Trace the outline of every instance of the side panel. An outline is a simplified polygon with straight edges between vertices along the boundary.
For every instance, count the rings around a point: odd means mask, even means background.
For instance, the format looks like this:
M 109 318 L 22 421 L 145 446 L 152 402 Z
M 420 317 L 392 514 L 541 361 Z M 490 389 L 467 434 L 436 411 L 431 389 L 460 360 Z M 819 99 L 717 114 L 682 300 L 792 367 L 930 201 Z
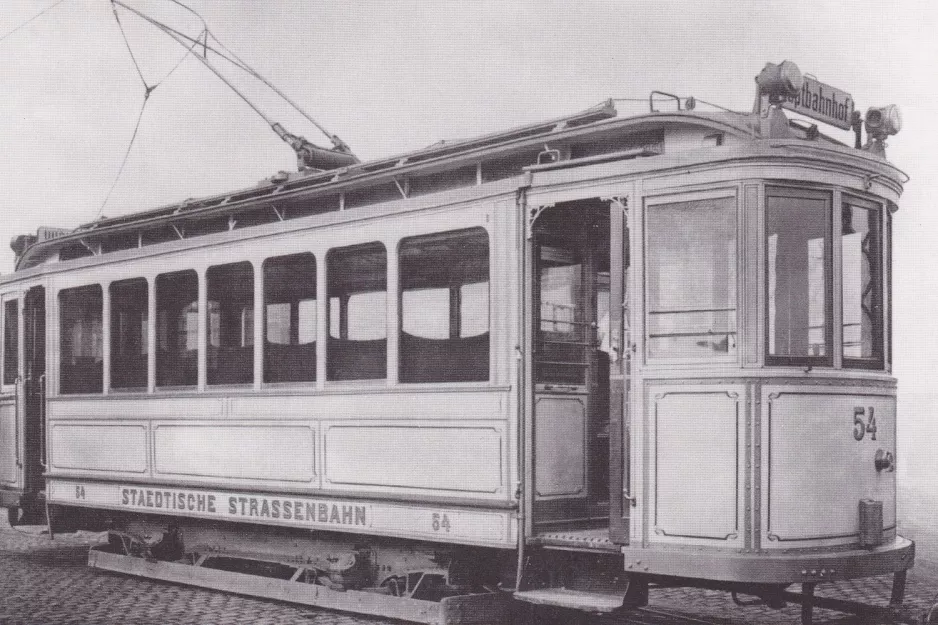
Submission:
M 147 424 L 86 423 L 78 424 L 56 424 L 50 427 L 50 465 L 53 470 L 73 470 L 125 474 L 144 474 L 147 470 Z
M 882 502 L 883 526 L 887 536 L 894 533 L 896 525 L 895 472 L 889 469 L 877 470 L 875 461 L 878 450 L 895 456 L 896 401 L 893 392 L 884 390 L 881 395 L 867 388 L 833 388 L 768 386 L 763 389 L 763 402 L 766 409 L 762 431 L 763 459 L 763 548 L 774 549 L 852 544 L 857 542 L 859 534 L 859 501 L 866 498 Z
M 243 480 L 282 481 L 308 484 L 316 478 L 316 441 L 318 437 L 315 424 L 289 423 L 266 424 L 256 423 L 233 423 L 229 425 L 165 423 L 154 423 L 153 430 L 154 476 L 161 479 L 174 478 L 211 478 L 216 481 Z
M 587 396 L 537 395 L 535 402 L 537 418 L 535 432 L 535 457 L 537 461 L 537 470 L 535 478 L 535 496 L 538 501 L 561 497 L 586 497 L 586 478 Z
M 466 422 L 458 424 L 445 424 L 413 422 L 406 425 L 371 423 L 325 423 L 324 428 L 324 484 L 326 488 L 416 490 L 443 492 L 453 495 L 494 495 L 504 492 L 504 425 Z
M 685 386 L 649 386 L 650 439 L 652 462 L 649 468 L 652 488 L 652 541 L 684 544 L 741 545 L 743 538 L 742 530 L 745 474 L 740 452 L 744 447 L 745 423 L 745 390 L 744 386 L 689 385 Z

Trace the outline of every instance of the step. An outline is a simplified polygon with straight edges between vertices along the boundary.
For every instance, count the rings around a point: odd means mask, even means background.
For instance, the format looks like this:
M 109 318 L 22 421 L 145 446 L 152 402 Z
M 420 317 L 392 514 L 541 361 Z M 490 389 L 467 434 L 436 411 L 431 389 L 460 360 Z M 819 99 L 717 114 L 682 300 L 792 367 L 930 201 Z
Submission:
M 623 607 L 624 595 L 566 589 L 561 587 L 516 592 L 512 595 L 514 599 L 538 605 L 552 606 L 589 612 L 610 613 Z

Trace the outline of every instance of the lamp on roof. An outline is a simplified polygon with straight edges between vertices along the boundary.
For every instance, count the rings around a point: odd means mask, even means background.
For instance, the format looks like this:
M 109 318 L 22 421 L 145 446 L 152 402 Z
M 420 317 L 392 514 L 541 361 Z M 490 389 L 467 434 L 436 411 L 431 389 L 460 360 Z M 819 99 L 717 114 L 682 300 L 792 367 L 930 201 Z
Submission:
M 760 95 L 767 95 L 771 104 L 778 104 L 787 97 L 796 95 L 802 88 L 804 84 L 804 78 L 800 70 L 795 63 L 786 60 L 779 64 L 767 63 L 755 80 L 758 86 Z
M 885 157 L 885 141 L 886 137 L 897 134 L 901 129 L 902 123 L 899 107 L 893 104 L 883 107 L 870 107 L 867 111 L 864 122 L 868 137 L 868 143 L 862 148 L 877 155 Z

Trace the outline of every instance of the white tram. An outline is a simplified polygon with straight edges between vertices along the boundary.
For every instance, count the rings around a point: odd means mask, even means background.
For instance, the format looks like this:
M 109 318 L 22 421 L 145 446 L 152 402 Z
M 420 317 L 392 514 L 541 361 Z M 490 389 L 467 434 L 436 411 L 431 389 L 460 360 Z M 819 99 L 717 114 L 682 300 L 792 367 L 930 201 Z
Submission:
M 695 584 L 758 595 L 768 602 L 802 601 L 809 622 L 815 583 L 895 573 L 894 602 L 900 602 L 915 546 L 897 534 L 895 472 L 896 382 L 891 373 L 891 224 L 906 176 L 884 158 L 884 137 L 899 130 L 893 108 L 868 110 L 865 145 L 850 96 L 808 79 L 788 62 L 762 71 L 754 113 L 702 113 L 679 97 L 673 110 L 620 118 L 610 102 L 574 116 L 366 164 L 331 152 L 327 165 L 276 176 L 246 190 L 15 240 L 17 271 L 0 279 L 3 338 L 0 413 L 0 495 L 14 522 L 41 517 L 53 529 L 109 528 L 111 546 L 90 552 L 92 566 L 425 622 L 477 622 L 498 613 L 505 588 L 526 601 L 598 612 L 643 604 L 650 584 Z M 785 116 L 784 109 L 813 111 L 814 115 L 857 132 L 856 146 L 845 145 Z M 802 583 L 801 596 L 784 589 Z

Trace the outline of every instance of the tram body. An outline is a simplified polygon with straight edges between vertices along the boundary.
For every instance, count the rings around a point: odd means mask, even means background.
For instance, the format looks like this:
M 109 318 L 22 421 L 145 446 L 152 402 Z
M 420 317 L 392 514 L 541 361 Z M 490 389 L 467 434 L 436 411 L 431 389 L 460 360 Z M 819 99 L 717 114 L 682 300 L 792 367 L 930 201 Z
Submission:
M 409 574 L 460 565 L 460 576 L 533 592 L 531 600 L 548 603 L 559 576 L 567 589 L 596 584 L 587 567 L 609 574 L 601 592 L 619 597 L 642 582 L 676 578 L 765 595 L 787 586 L 893 573 L 899 578 L 913 565 L 914 545 L 896 532 L 896 381 L 891 373 L 891 225 L 905 176 L 878 153 L 845 145 L 772 115 L 676 111 L 621 117 L 608 105 L 569 118 L 335 171 L 283 175 L 246 191 L 91 224 L 72 232 L 42 232 L 19 251 L 17 271 L 0 279 L 3 343 L 0 413 L 0 494 L 4 506 L 62 528 L 106 528 L 141 567 L 194 554 L 305 564 L 320 585 L 401 595 Z M 370 610 L 418 620 L 417 613 Z

